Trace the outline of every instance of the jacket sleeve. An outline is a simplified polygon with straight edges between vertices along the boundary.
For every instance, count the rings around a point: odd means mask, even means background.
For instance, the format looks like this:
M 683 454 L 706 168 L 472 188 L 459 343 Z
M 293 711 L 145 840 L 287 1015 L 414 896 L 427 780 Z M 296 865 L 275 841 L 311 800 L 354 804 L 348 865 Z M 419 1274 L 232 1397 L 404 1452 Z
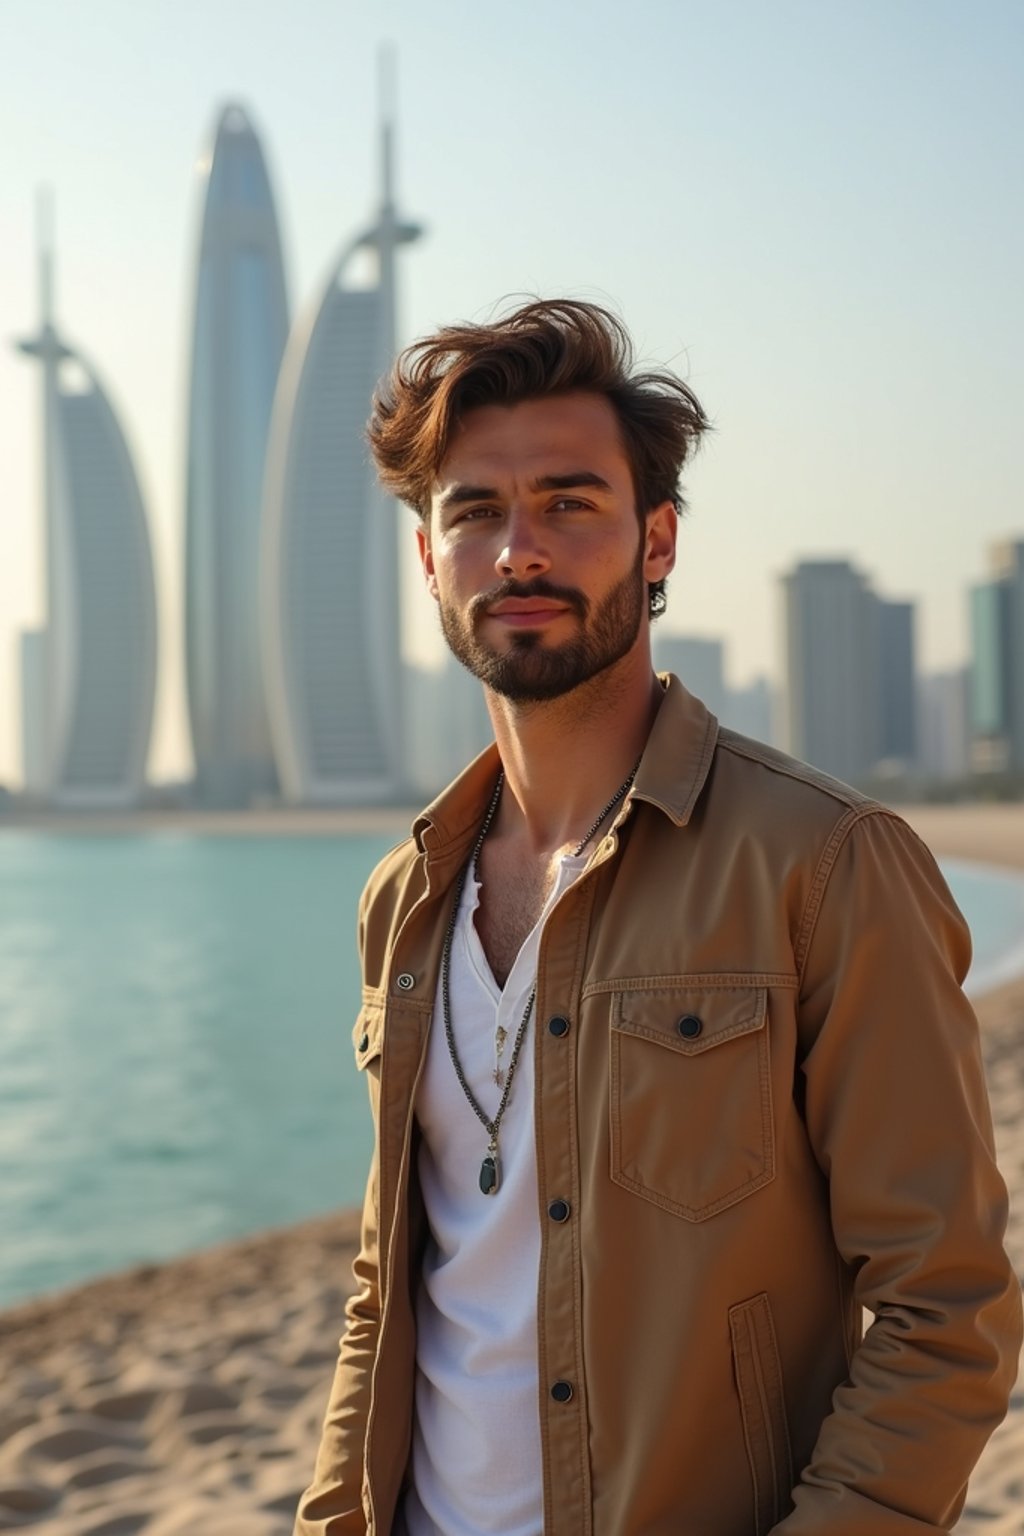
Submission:
M 365 1536 L 367 1522 L 362 1500 L 364 1452 L 370 1403 L 372 1372 L 376 1356 L 380 1317 L 380 1296 L 378 1262 L 377 1150 L 375 1146 L 362 1214 L 360 1250 L 353 1266 L 354 1290 L 346 1306 L 346 1324 L 325 1417 L 312 1483 L 301 1496 L 292 1536 Z M 363 949 L 364 924 L 363 915 L 364 894 L 359 926 L 360 956 Z
M 969 1474 L 1006 1407 L 1016 1374 L 1021 1335 L 1021 1290 L 1003 1246 L 1007 1194 L 994 1160 L 993 1136 L 974 1014 L 960 987 L 970 959 L 969 933 L 927 848 L 898 817 L 877 807 L 852 813 L 838 829 L 822 862 L 801 936 L 804 954 L 800 1006 L 807 1129 L 826 1180 L 836 1245 L 856 1301 L 873 1315 L 793 1495 L 794 1510 L 773 1528 L 773 1536 L 915 1536 L 949 1530 L 962 1509 Z

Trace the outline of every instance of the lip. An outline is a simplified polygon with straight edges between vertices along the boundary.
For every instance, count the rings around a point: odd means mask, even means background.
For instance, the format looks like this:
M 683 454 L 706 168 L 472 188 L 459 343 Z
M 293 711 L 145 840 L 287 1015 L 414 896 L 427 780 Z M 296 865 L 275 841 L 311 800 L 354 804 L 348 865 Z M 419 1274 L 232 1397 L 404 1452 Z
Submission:
M 540 625 L 569 611 L 566 604 L 536 599 L 505 599 L 488 609 L 488 615 L 515 627 L 527 627 Z

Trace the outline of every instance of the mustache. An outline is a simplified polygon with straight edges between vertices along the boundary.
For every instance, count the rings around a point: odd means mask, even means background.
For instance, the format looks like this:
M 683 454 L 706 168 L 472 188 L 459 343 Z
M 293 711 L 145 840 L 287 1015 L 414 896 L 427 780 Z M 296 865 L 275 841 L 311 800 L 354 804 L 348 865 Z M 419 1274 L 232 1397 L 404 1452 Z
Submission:
M 582 619 L 586 618 L 590 605 L 587 596 L 577 589 L 559 586 L 541 577 L 529 582 L 524 582 L 508 579 L 473 599 L 470 608 L 471 617 L 475 618 L 495 604 L 507 599 L 525 600 L 532 598 L 545 598 L 565 604 Z

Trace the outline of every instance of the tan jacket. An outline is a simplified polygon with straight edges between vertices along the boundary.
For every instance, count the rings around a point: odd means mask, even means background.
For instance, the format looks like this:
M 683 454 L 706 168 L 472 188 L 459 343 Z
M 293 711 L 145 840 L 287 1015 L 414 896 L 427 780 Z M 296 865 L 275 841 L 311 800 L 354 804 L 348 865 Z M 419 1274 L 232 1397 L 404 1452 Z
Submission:
M 913 1536 L 949 1529 L 961 1508 L 969 1472 L 1007 1405 L 1021 1337 L 1020 1289 L 1003 1248 L 1007 1193 L 995 1166 L 975 1018 L 959 987 L 969 961 L 969 934 L 926 848 L 896 815 L 809 768 L 725 730 L 672 678 L 628 800 L 580 879 L 551 911 L 540 947 L 534 1048 L 536 1136 L 542 1245 L 537 1305 L 545 1536 Z M 356 1059 L 368 1082 L 377 1132 L 355 1286 L 313 1482 L 296 1517 L 299 1536 L 391 1532 L 409 1457 L 415 1364 L 414 1300 L 425 1224 L 417 1188 L 414 1095 L 423 1063 L 453 882 L 480 827 L 498 766 L 492 750 L 434 803 L 370 878 L 361 907 L 364 1001 L 354 1033 Z M 569 1202 L 569 1220 L 548 1217 L 553 1201 Z M 862 1307 L 875 1315 L 861 1338 Z

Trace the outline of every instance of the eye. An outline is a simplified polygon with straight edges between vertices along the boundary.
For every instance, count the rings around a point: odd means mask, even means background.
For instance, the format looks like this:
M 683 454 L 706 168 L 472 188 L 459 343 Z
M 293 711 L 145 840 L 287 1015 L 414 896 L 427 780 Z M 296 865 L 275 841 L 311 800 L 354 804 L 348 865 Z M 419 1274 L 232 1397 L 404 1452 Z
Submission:
M 463 510 L 453 519 L 453 523 L 461 523 L 486 519 L 499 515 L 494 507 L 486 506 L 468 507 Z
M 587 508 L 588 504 L 577 498 L 567 497 L 559 497 L 552 505 L 551 510 L 556 511 L 564 511 L 569 512 Z

